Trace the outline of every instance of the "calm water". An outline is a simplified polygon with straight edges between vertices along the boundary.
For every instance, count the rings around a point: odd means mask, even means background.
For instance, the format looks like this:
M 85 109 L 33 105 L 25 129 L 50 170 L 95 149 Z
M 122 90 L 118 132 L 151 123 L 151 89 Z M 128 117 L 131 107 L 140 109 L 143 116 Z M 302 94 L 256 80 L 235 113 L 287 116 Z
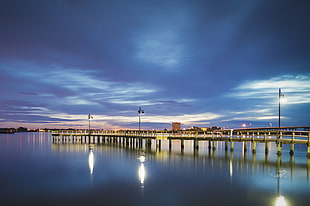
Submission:
M 16 134 L 0 134 L 0 205 L 108 205 L 146 205 L 150 206 L 167 205 L 171 206 L 194 205 L 232 205 L 247 206 L 252 205 L 265 206 L 263 205 L 274 206 L 278 205 L 297 206 L 309 205 L 310 185 L 310 162 L 306 157 L 306 146 L 297 144 L 294 157 L 290 157 L 288 144 L 284 146 L 281 158 L 276 155 L 275 145 L 270 145 L 271 150 L 266 157 L 264 151 L 264 145 L 258 144 L 256 154 L 252 155 L 250 147 L 247 152 L 242 152 L 242 144 L 235 144 L 234 152 L 225 152 L 223 143 L 217 143 L 217 150 L 209 150 L 206 142 L 200 142 L 198 154 L 193 152 L 193 143 L 185 140 L 185 150 L 181 152 L 179 140 L 174 141 L 170 152 L 167 141 L 163 141 L 160 152 L 153 146 L 150 150 L 127 148 L 110 145 L 96 145 L 90 149 L 88 145 L 74 144 L 52 144 L 50 133 L 18 133 Z

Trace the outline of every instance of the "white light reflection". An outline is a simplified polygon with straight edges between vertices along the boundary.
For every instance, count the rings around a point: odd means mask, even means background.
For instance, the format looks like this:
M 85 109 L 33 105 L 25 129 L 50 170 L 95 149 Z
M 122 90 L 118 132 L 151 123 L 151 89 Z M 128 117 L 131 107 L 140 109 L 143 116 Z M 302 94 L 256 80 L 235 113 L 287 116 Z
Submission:
M 281 158 L 278 154 L 278 157 L 276 163 L 276 170 L 277 186 L 277 194 L 276 199 L 275 206 L 287 206 L 287 203 L 284 197 L 281 193 L 281 191 L 280 182 L 281 178 L 286 177 L 287 173 L 288 172 L 284 169 L 281 169 Z
M 89 149 L 88 166 L 89 165 L 90 174 L 93 174 L 94 166 L 94 158 L 93 149 L 91 146 Z
M 234 176 L 233 175 L 233 171 L 232 160 L 229 161 L 230 165 L 229 163 L 230 169 L 229 167 L 230 171 L 230 177 Z
M 274 206 L 287 206 L 286 201 L 284 197 L 285 196 L 279 195 L 281 196 L 277 197 L 276 201 L 276 205 Z
M 143 163 L 141 163 L 139 167 L 139 178 L 141 185 L 142 189 L 144 187 L 145 173 L 145 168 Z
M 145 160 L 145 156 L 141 155 L 138 159 L 139 159 L 140 163 L 138 171 L 138 175 L 141 186 L 141 188 L 144 188 L 144 184 L 146 173 L 146 171 L 144 165 Z
M 141 155 L 139 158 L 139 161 L 142 163 L 146 162 L 145 161 L 145 156 Z

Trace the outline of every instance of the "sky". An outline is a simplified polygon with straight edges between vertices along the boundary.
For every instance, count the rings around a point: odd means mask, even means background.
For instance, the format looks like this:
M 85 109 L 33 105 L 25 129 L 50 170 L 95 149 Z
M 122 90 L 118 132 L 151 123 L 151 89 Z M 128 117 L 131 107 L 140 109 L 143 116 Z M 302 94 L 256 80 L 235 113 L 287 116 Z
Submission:
M 2 0 L 0 4 L 0 127 L 55 128 L 88 128 L 88 114 L 92 115 L 91 128 L 104 129 L 137 129 L 139 118 L 138 111 L 140 106 L 144 111 L 141 120 L 141 129 L 171 129 L 171 122 L 181 122 L 182 129 L 193 126 L 204 127 L 219 126 L 225 128 L 240 128 L 243 123 L 248 127 L 261 127 L 278 126 L 279 88 L 281 89 L 286 101 L 281 102 L 281 126 L 310 126 L 310 1 L 306 0 L 132 0 Z

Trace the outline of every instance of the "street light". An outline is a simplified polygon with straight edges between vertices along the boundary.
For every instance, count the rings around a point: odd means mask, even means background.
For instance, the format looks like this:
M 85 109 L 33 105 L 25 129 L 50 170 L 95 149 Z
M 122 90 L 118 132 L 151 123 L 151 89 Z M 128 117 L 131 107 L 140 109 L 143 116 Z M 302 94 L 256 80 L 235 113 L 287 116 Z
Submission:
M 279 107 L 278 110 L 279 108 L 278 115 L 279 113 L 278 122 L 279 138 L 280 138 L 280 134 L 281 120 L 281 100 L 282 102 L 284 98 L 284 94 L 281 92 L 281 88 L 279 88 L 279 101 L 278 99 L 279 103 Z
M 140 109 L 142 108 L 140 106 L 138 111 L 139 117 L 139 132 L 140 130 L 141 118 L 141 114 L 144 114 L 144 110 Z
M 93 117 L 90 113 L 88 116 L 89 124 L 89 132 L 90 130 L 90 119 L 93 119 Z

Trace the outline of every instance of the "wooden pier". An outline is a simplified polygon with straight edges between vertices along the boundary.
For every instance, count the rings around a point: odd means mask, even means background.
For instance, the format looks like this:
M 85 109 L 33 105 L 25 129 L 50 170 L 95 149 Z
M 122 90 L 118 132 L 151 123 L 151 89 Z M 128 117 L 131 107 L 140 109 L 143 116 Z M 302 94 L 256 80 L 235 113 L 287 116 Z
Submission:
M 290 144 L 290 155 L 294 154 L 294 149 L 296 144 L 304 144 L 307 148 L 307 157 L 310 157 L 310 132 L 307 128 L 303 131 L 282 129 L 282 130 L 267 128 L 255 129 L 231 129 L 200 132 L 194 131 L 180 131 L 176 132 L 168 131 L 143 131 L 121 130 L 117 131 L 103 130 L 56 130 L 52 132 L 52 139 L 53 143 L 76 144 L 103 144 L 107 142 L 112 143 L 140 148 L 151 148 L 152 142 L 156 144 L 156 148 L 161 148 L 161 140 L 165 139 L 169 141 L 169 150 L 171 149 L 173 140 L 181 140 L 181 150 L 184 150 L 184 141 L 189 140 L 195 141 L 193 145 L 195 151 L 199 150 L 199 141 L 208 141 L 208 148 L 215 150 L 217 141 L 225 142 L 225 150 L 229 149 L 233 152 L 235 142 L 242 142 L 246 143 L 249 142 L 253 153 L 256 153 L 256 147 L 257 143 L 261 143 L 265 144 L 265 153 L 269 153 L 269 146 L 271 142 L 277 145 L 277 154 L 282 155 L 282 144 Z M 248 150 L 247 145 L 245 143 L 244 151 Z

